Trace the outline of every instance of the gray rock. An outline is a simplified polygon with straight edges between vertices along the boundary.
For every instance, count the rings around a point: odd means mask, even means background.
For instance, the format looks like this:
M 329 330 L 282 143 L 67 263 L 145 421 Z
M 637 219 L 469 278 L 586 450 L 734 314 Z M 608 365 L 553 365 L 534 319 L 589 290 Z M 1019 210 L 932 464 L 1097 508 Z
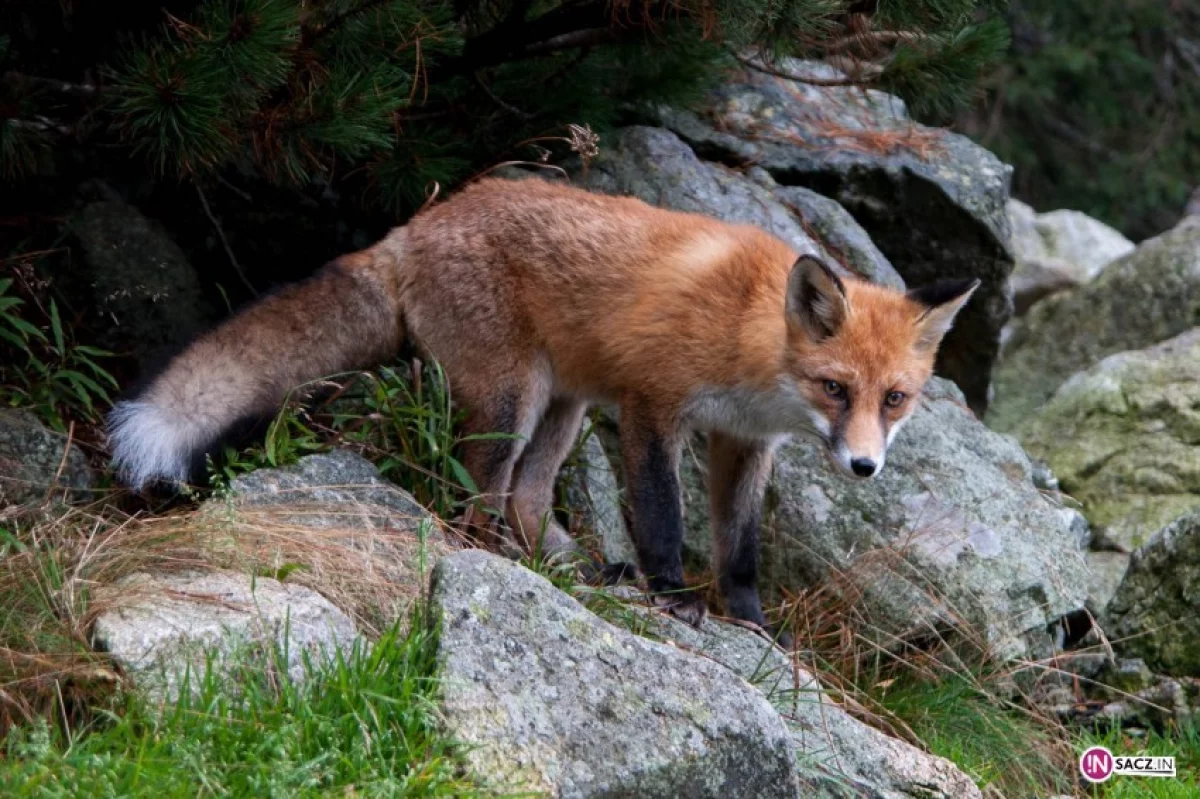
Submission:
M 1071 265 L 1073 273 L 1081 283 L 1086 283 L 1095 277 L 1111 262 L 1132 252 L 1135 248 L 1134 244 L 1117 230 L 1078 211 L 1061 209 L 1037 215 L 1036 225 L 1050 257 L 1057 258 Z
M 1089 551 L 1084 554 L 1089 569 L 1088 594 L 1086 606 L 1094 617 L 1099 618 L 1105 615 L 1107 608 L 1126 572 L 1131 558 L 1130 554 L 1116 551 Z
M 649 633 L 718 662 L 759 688 L 783 715 L 795 743 L 802 797 L 868 796 L 895 799 L 914 797 L 955 799 L 982 795 L 971 779 L 949 761 L 924 752 L 858 721 L 829 699 L 812 675 L 792 663 L 788 657 L 758 634 L 742 628 L 708 619 L 697 629 L 660 613 L 649 613 Z
M 602 193 L 634 196 L 656 206 L 708 215 L 728 222 L 754 224 L 783 239 L 799 253 L 818 255 L 834 266 L 881 284 L 903 287 L 903 281 L 853 218 L 836 204 L 815 194 L 777 185 L 768 174 L 760 170 L 750 177 L 720 164 L 704 161 L 673 132 L 659 128 L 637 126 L 620 129 L 605 139 L 600 155 L 584 169 L 578 164 L 568 166 L 574 183 Z M 548 177 L 550 173 L 540 169 L 537 177 Z
M 778 78 L 748 69 L 715 91 L 702 111 L 695 113 L 663 108 L 660 122 L 688 142 L 701 158 L 728 164 L 754 164 L 769 172 L 780 185 L 809 187 L 833 199 L 852 214 L 909 285 L 918 285 L 943 277 L 979 277 L 983 285 L 961 315 L 942 347 L 939 372 L 960 384 L 974 409 L 986 408 L 989 373 L 999 347 L 1000 331 L 1012 312 L 1007 280 L 1014 264 L 1009 250 L 1010 224 L 1006 208 L 1012 169 L 962 135 L 913 123 L 899 98 L 857 87 L 822 87 Z M 787 72 L 832 75 L 826 66 L 789 60 L 782 65 Z
M 717 663 L 666 645 L 648 641 L 600 620 L 541 577 L 505 559 L 480 551 L 464 551 L 441 559 L 433 572 L 432 601 L 440 626 L 439 658 L 443 682 L 440 710 L 447 732 L 466 745 L 465 758 L 475 774 L 488 778 L 498 788 L 561 797 L 796 797 L 793 745 L 783 721 L 762 694 Z
M 340 650 L 348 652 L 358 636 L 351 619 L 314 590 L 269 579 L 228 572 L 157 575 L 138 573 L 101 592 L 112 606 L 97 618 L 92 636 L 96 646 L 112 655 L 151 697 L 170 700 L 178 697 L 188 674 L 192 691 L 204 673 L 209 655 L 217 677 L 230 676 L 231 656 L 278 645 L 287 656 L 285 667 L 292 679 L 304 679 L 303 655 L 308 654 L 316 663 Z
M 622 511 L 620 487 L 612 465 L 596 433 L 590 430 L 584 437 L 576 460 L 567 464 L 560 479 L 564 483 L 568 510 L 575 518 L 571 527 L 572 534 L 596 540 L 606 564 L 637 563 L 636 551 L 626 528 Z
M 40 503 L 49 498 L 85 499 L 92 484 L 92 477 L 85 454 L 73 443 L 67 451 L 67 436 L 57 433 L 42 425 L 32 413 L 20 410 L 0 409 L 0 509 L 7 506 Z
M 228 498 L 211 500 L 203 507 L 214 527 L 231 526 L 245 535 L 260 527 L 281 532 L 281 527 L 309 528 L 323 532 L 322 545 L 310 552 L 280 553 L 272 559 L 284 564 L 298 557 L 315 559 L 355 552 L 353 568 L 378 571 L 390 582 L 413 589 L 401 604 L 377 610 L 393 616 L 404 615 L 412 598 L 421 595 L 427 566 L 451 548 L 438 521 L 407 492 L 384 480 L 371 462 L 346 449 L 302 457 L 297 463 L 279 468 L 262 468 L 232 480 Z M 348 567 L 348 563 L 331 563 L 319 572 Z M 276 535 L 273 539 L 287 545 L 289 536 Z M 268 536 L 262 547 L 270 549 L 272 537 Z M 304 574 L 294 579 L 305 580 Z
M 953 385 L 935 377 L 921 403 L 892 446 L 883 473 L 869 482 L 850 481 L 828 466 L 820 445 L 796 438 L 779 449 L 764 523 L 761 585 L 770 596 L 778 586 L 794 592 L 824 584 L 840 585 L 885 642 L 918 638 L 966 625 L 1003 659 L 1028 653 L 1031 634 L 1042 635 L 1048 625 L 1085 604 L 1087 573 L 1070 515 L 1033 485 L 1031 461 L 1012 438 L 993 433 L 976 420 Z M 693 558 L 712 549 L 698 478 L 684 483 L 689 502 L 686 535 Z
M 820 246 L 828 262 L 842 265 L 847 271 L 871 281 L 901 289 L 905 288 L 903 280 L 853 216 L 835 201 L 804 187 L 775 185 L 771 187 L 774 198 L 794 212 L 806 231 Z
M 294 464 L 277 468 L 262 468 L 236 478 L 229 485 L 230 493 L 241 507 L 291 506 L 304 505 L 349 506 L 361 505 L 388 510 L 390 519 L 415 524 L 433 517 L 408 493 L 383 479 L 374 465 L 364 458 L 348 450 L 340 449 L 301 458 Z M 314 525 L 341 523 L 341 515 L 329 520 L 307 519 Z
M 1200 426 L 1195 411 L 1200 405 L 1200 327 L 1146 349 L 1113 354 L 1064 383 L 1046 405 L 1017 428 L 1015 433 L 1031 454 L 1045 460 L 1056 473 L 1064 490 L 1080 501 L 1098 539 L 1130 552 L 1171 521 L 1200 504 L 1200 451 L 1195 447 Z
M 1200 593 L 1200 511 L 1193 511 L 1164 528 L 1133 554 L 1128 570 L 1109 604 L 1103 626 L 1114 646 L 1123 656 L 1142 658 L 1152 670 L 1178 676 L 1200 677 L 1200 647 L 1195 646 L 1200 637 L 1200 614 L 1196 614 L 1196 598 Z
M 82 249 L 82 263 L 74 262 L 71 275 L 62 275 L 59 283 L 79 283 L 91 293 L 87 307 L 94 308 L 97 315 L 93 325 L 98 345 L 116 351 L 133 352 L 144 367 L 162 350 L 189 340 L 205 325 L 211 313 L 197 275 L 183 253 L 160 226 L 115 196 L 87 204 L 68 224 Z
M 1110 262 L 1131 252 L 1136 246 L 1114 229 L 1080 212 L 1068 210 L 1060 210 L 1038 215 L 1033 209 L 1017 200 L 1009 200 L 1008 211 L 1013 231 L 1013 247 L 1016 263 L 1011 279 L 1016 313 L 1022 316 L 1033 303 L 1049 295 L 1090 281 Z
M 987 416 L 988 425 L 1000 431 L 1013 431 L 1032 416 L 1070 376 L 1113 353 L 1144 348 L 1191 329 L 1200 317 L 1200 217 L 1188 217 L 1174 229 L 1140 244 L 1134 252 L 1110 264 L 1093 281 L 1079 288 L 1046 298 L 1015 324 L 1001 360 L 994 371 L 994 398 Z

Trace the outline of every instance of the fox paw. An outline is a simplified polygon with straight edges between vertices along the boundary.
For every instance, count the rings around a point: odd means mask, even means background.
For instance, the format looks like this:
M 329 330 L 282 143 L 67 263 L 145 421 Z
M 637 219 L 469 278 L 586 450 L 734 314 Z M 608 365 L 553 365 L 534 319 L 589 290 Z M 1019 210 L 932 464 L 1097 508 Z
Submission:
M 698 628 L 707 616 L 708 611 L 707 604 L 704 598 L 692 592 L 679 592 L 681 593 L 656 594 L 653 599 L 655 605 L 665 610 L 685 623 Z

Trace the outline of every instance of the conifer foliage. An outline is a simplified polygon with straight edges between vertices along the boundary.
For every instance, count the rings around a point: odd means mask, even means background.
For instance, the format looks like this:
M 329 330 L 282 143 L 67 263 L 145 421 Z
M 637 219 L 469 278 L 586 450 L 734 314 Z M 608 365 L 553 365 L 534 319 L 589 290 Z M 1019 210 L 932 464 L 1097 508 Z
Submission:
M 538 159 L 559 148 L 589 147 L 586 131 L 602 132 L 648 102 L 687 103 L 752 52 L 769 61 L 788 55 L 823 58 L 846 72 L 846 82 L 898 90 L 920 110 L 945 114 L 967 97 L 977 75 L 1006 46 L 1006 30 L 989 16 L 992 0 L 354 0 L 211 0 L 125 4 L 86 38 L 89 52 L 48 60 L 46 47 L 69 47 L 97 12 L 85 0 L 17 0 L 0 11 L 0 61 L 0 177 L 12 181 L 51 170 L 61 145 L 93 147 L 98 158 L 137 159 L 159 176 L 203 182 L 233 167 L 285 187 L 360 181 L 365 202 L 402 213 L 422 203 L 433 182 L 448 187 L 496 161 Z M 47 17 L 46 6 L 61 8 L 61 31 Z

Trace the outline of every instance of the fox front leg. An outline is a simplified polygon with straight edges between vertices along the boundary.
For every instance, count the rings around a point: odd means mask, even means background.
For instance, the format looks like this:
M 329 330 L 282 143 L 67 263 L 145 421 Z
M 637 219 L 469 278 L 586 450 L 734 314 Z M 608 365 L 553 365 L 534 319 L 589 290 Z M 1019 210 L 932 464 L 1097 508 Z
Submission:
M 714 564 L 725 613 L 734 618 L 753 623 L 767 631 L 785 649 L 791 647 L 792 639 L 788 632 L 769 626 L 764 616 L 757 587 L 757 580 L 760 555 L 760 529 L 764 498 L 772 467 L 776 439 L 743 440 L 718 432 L 709 433 L 708 480 L 714 538 Z
M 678 472 L 681 438 L 672 420 L 657 418 L 634 403 L 623 403 L 621 407 L 621 445 L 632 512 L 633 537 L 641 569 L 656 603 L 687 623 L 697 626 L 705 619 L 707 608 L 702 596 L 686 588 L 683 577 L 682 556 L 683 523 L 680 487 Z

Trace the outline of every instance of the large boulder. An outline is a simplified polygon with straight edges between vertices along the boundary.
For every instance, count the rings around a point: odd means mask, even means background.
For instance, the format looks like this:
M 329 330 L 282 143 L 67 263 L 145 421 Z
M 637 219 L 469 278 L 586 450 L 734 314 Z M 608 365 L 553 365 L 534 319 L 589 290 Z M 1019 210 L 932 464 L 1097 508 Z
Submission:
M 92 636 L 96 647 L 111 654 L 147 694 L 162 699 L 177 699 L 185 683 L 194 692 L 210 666 L 218 678 L 229 677 L 238 658 L 253 654 L 267 663 L 273 662 L 261 650 L 274 649 L 287 657 L 282 665 L 294 681 L 305 678 L 305 658 L 320 662 L 352 647 L 358 634 L 350 618 L 321 595 L 307 587 L 283 583 L 271 578 L 222 571 L 154 575 L 139 572 L 99 592 L 108 607 L 97 619 Z
M 211 312 L 196 273 L 186 257 L 162 227 L 103 187 L 97 188 L 103 198 L 86 204 L 68 223 L 84 257 L 72 265 L 72 273 L 62 275 L 60 282 L 71 294 L 83 293 L 87 308 L 94 309 L 95 317 L 91 322 L 99 345 L 114 351 L 132 352 L 144 366 L 153 362 L 161 352 L 191 339 L 208 322 Z
M 1008 212 L 1012 226 L 1012 241 L 1016 264 L 1011 279 L 1016 314 L 1023 315 L 1033 303 L 1053 293 L 1091 281 L 1109 262 L 1130 253 L 1136 246 L 1114 229 L 1078 211 L 1058 210 L 1038 215 L 1030 206 L 1012 198 L 1008 204 Z
M 1129 568 L 1108 606 L 1104 627 L 1109 638 L 1124 656 L 1143 659 L 1152 670 L 1180 676 L 1200 677 L 1200 618 L 1197 612 L 1197 598 L 1200 594 L 1200 512 L 1194 511 L 1165 527 L 1133 555 Z
M 821 86 L 785 79 L 749 68 L 716 90 L 699 113 L 662 108 L 660 122 L 687 142 L 703 159 L 737 166 L 753 164 L 768 172 L 779 185 L 811 188 L 832 199 L 849 211 L 908 284 L 915 285 L 946 277 L 979 277 L 983 283 L 947 338 L 939 360 L 939 372 L 957 382 L 976 411 L 986 408 L 990 369 L 998 351 L 1001 329 L 1012 313 L 1007 280 L 1014 264 L 1009 250 L 1010 224 L 1006 209 L 1012 168 L 962 135 L 920 125 L 909 118 L 903 102 L 894 96 L 853 86 Z M 823 65 L 788 60 L 781 65 L 785 72 L 828 78 L 838 75 Z
M 27 411 L 0 409 L 0 509 L 13 505 L 37 504 L 50 499 L 85 499 L 93 481 L 86 457 L 80 449 L 69 441 L 67 436 L 53 431 L 41 424 L 35 416 Z
M 1150 348 L 1112 355 L 1068 380 L 1036 415 L 1015 431 L 1029 453 L 1046 461 L 1057 475 L 1064 490 L 1083 503 L 1084 512 L 1099 537 L 1130 552 L 1165 525 L 1192 508 L 1200 507 L 1200 434 L 1200 327 Z
M 1091 282 L 1075 290 L 1059 293 L 1036 304 L 1027 315 L 1017 322 L 994 373 L 994 396 L 986 421 L 995 429 L 1011 432 L 1031 417 L 1071 375 L 1114 353 L 1147 347 L 1194 327 L 1200 319 L 1200 217 L 1187 217 L 1174 229 L 1140 244 L 1132 253 L 1110 264 Z
M 1034 484 L 1032 462 L 1012 438 L 988 431 L 973 415 L 952 383 L 933 378 L 920 404 L 891 447 L 885 470 L 870 482 L 853 481 L 830 467 L 820 445 L 797 437 L 779 449 L 764 522 L 761 585 L 773 595 L 780 586 L 794 592 L 826 584 L 854 601 L 881 641 L 919 640 L 964 626 L 979 633 L 1000 658 L 1027 655 L 1031 644 L 1042 645 L 1047 627 L 1066 614 L 1083 607 L 1088 590 L 1076 512 L 1053 501 Z M 712 545 L 699 462 L 689 458 L 683 480 L 688 503 L 686 543 L 694 562 L 708 557 Z
M 795 797 L 798 789 L 791 737 L 782 719 L 761 692 L 715 662 L 661 643 L 651 642 L 604 622 L 540 576 L 501 557 L 480 551 L 465 551 L 443 558 L 434 568 L 431 597 L 440 632 L 439 646 L 442 686 L 440 713 L 448 733 L 464 744 L 464 756 L 471 769 L 499 790 L 572 797 Z

